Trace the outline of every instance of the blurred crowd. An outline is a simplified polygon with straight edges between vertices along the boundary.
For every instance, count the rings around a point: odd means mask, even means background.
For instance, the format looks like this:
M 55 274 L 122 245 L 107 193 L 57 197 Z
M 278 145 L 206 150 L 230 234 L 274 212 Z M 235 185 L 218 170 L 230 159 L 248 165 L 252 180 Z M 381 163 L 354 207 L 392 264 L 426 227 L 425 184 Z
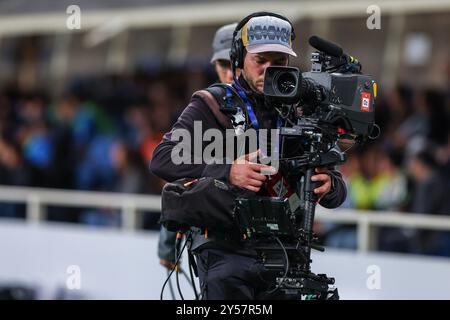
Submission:
M 179 69 L 157 74 L 138 73 L 132 76 L 113 76 L 74 80 L 59 97 L 50 96 L 51 88 L 46 91 L 23 92 L 13 85 L 6 85 L 0 88 L 0 185 L 7 185 L 149 194 L 159 194 L 164 182 L 151 175 L 148 169 L 148 163 L 155 147 L 186 105 L 193 92 L 215 81 L 212 70 L 188 71 Z M 379 137 L 362 147 L 353 147 L 349 152 L 349 159 L 340 169 L 348 184 L 348 196 L 344 206 L 348 208 L 446 215 L 450 215 L 450 101 L 449 92 L 432 89 L 415 89 L 404 86 L 399 86 L 390 92 L 383 92 L 376 102 L 376 121 L 380 128 Z M 450 238 L 447 233 L 441 233 L 388 228 L 382 228 L 379 247 L 389 250 L 450 255 Z M 111 209 L 97 210 L 85 208 L 75 214 L 55 215 L 55 219 L 89 223 L 95 225 L 119 225 L 118 214 Z M 354 226 L 322 225 L 321 230 L 327 245 L 354 248 L 356 240 Z M 0 203 L 0 216 L 23 216 L 23 208 L 16 204 Z M 152 215 L 148 227 L 157 229 L 157 215 Z
M 44 91 L 23 92 L 13 85 L 7 85 L 0 90 L 0 185 L 9 185 L 144 194 L 159 194 L 164 182 L 149 173 L 148 166 L 153 150 L 159 142 L 164 132 L 168 131 L 189 99 L 192 89 L 189 84 L 201 86 L 211 80 L 207 78 L 208 74 L 182 71 L 170 71 L 163 74 L 150 75 L 142 73 L 130 77 L 116 76 L 74 80 L 59 97 L 50 97 L 51 89 Z M 76 209 L 65 208 L 66 214 L 50 207 L 48 214 L 50 219 L 87 223 L 95 225 L 119 225 L 119 213 L 107 208 L 100 211 L 88 208 Z M 24 216 L 24 208 L 17 204 L 0 203 L 0 216 Z M 153 214 L 149 220 L 149 228 L 157 228 L 158 214 Z

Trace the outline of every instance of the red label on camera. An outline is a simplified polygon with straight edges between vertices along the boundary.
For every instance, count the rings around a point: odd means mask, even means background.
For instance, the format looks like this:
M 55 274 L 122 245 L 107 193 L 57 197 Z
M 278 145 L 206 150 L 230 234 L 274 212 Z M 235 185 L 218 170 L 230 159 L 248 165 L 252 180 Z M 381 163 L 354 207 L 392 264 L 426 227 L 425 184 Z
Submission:
M 269 193 L 271 197 L 278 197 L 287 198 L 292 212 L 295 212 L 299 208 L 300 204 L 300 200 L 294 190 L 289 184 L 282 176 L 280 172 L 279 172 L 269 178 L 271 179 L 266 180 L 266 189 Z
M 360 107 L 361 111 L 368 112 L 370 112 L 370 93 L 366 92 L 362 92 L 361 95 L 361 105 Z

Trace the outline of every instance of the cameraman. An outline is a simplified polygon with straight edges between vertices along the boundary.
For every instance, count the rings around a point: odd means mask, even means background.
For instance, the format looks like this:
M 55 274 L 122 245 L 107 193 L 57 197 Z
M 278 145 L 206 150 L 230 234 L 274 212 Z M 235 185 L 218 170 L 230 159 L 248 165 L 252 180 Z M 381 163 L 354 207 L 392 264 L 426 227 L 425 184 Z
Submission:
M 279 128 L 277 113 L 266 103 L 263 93 L 264 75 L 267 67 L 276 65 L 285 66 L 289 63 L 289 55 L 297 56 L 290 46 L 294 37 L 291 23 L 284 17 L 270 13 L 256 13 L 245 18 L 238 24 L 232 48 L 231 60 L 241 71 L 241 75 L 233 85 L 243 101 L 245 101 L 249 115 L 246 120 L 255 130 Z M 265 272 L 264 266 L 257 258 L 254 251 L 238 237 L 224 230 L 223 234 L 218 232 L 195 236 L 191 249 L 196 257 L 203 299 L 256 299 L 267 290 L 271 284 L 264 280 Z M 218 129 L 224 132 L 224 127 L 204 100 L 195 95 L 171 130 L 165 136 L 154 152 L 150 168 L 153 173 L 168 181 L 172 181 L 182 178 L 212 177 L 266 196 L 265 186 L 266 176 L 260 172 L 273 172 L 274 168 L 264 164 L 251 162 L 259 155 L 255 149 L 231 164 L 208 164 L 203 161 L 201 164 L 185 164 L 175 165 L 171 159 L 171 153 L 177 142 L 171 140 L 172 133 L 178 129 L 185 129 L 194 136 L 194 121 L 202 121 L 202 131 L 212 128 Z M 314 190 L 321 205 L 330 208 L 338 207 L 345 199 L 346 193 L 345 186 L 340 173 L 333 169 L 321 168 L 311 179 L 322 184 Z M 279 34 L 273 37 L 270 30 L 279 30 Z M 203 149 L 207 146 L 203 143 Z

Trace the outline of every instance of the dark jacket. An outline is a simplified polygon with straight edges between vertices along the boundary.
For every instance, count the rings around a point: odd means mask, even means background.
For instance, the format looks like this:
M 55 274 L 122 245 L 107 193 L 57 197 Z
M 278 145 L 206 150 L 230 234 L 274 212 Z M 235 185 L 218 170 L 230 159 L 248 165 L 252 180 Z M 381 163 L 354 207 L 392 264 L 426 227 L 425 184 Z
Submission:
M 206 103 L 199 97 L 194 95 L 189 104 L 180 116 L 170 132 L 166 133 L 160 143 L 155 150 L 150 165 L 150 170 L 156 175 L 169 182 L 184 178 L 212 177 L 228 182 L 231 164 L 207 164 L 203 162 L 199 164 L 181 164 L 177 165 L 172 162 L 171 155 L 178 141 L 171 141 L 172 134 L 175 130 L 184 129 L 188 131 L 192 139 L 190 142 L 193 146 L 194 138 L 194 121 L 201 121 L 202 125 L 202 135 L 205 130 L 212 128 L 219 129 L 224 133 L 226 129 L 216 117 Z M 330 170 L 331 177 L 333 181 L 334 190 L 323 197 L 320 203 L 323 207 L 334 208 L 342 204 L 346 196 L 346 188 L 341 175 L 337 170 Z M 260 127 L 268 129 L 276 127 L 276 114 L 269 108 L 265 107 L 264 101 L 262 96 L 250 94 L 248 97 L 255 111 Z M 196 154 L 192 149 L 193 158 L 201 157 L 200 151 Z M 248 88 L 247 84 L 240 79 L 240 83 L 245 87 Z M 202 150 L 206 147 L 208 143 L 203 143 Z

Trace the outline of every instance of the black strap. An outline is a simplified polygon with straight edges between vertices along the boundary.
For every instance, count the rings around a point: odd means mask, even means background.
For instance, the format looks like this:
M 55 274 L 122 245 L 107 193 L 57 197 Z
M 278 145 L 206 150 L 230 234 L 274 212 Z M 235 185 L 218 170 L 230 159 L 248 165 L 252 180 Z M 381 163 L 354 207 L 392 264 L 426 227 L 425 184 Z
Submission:
M 241 107 L 243 111 L 246 108 L 245 103 L 242 99 L 237 92 L 234 87 L 228 84 L 216 83 L 205 89 L 212 94 L 218 103 L 222 112 L 228 114 L 232 114 L 237 112 L 237 107 Z
M 194 258 L 193 254 L 191 250 L 188 250 L 188 261 L 189 263 L 192 267 L 194 273 L 197 278 L 198 278 L 198 272 L 197 265 Z

